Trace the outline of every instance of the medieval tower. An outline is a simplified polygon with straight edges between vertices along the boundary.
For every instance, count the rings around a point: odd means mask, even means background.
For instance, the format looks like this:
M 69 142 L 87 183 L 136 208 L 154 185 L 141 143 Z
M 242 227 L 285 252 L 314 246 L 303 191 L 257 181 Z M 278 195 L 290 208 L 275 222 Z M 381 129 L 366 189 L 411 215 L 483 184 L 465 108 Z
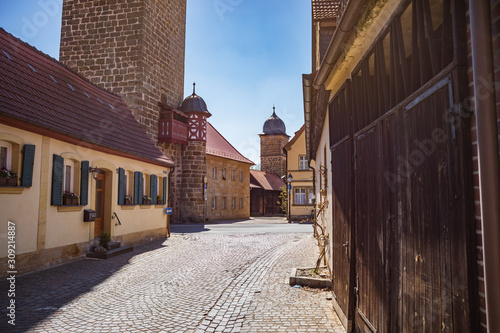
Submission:
M 286 133 L 286 128 L 284 122 L 275 114 L 275 107 L 273 107 L 273 114 L 265 122 L 263 126 L 263 133 L 259 134 L 261 145 L 261 170 L 275 174 L 282 178 L 285 176 L 287 171 L 286 166 L 286 156 L 282 148 L 288 143 L 290 137 Z
M 89 79 L 95 84 L 121 96 L 150 137 L 177 166 L 169 176 L 169 204 L 174 210 L 173 220 L 194 222 L 203 220 L 203 178 L 206 174 L 205 141 L 203 134 L 203 128 L 209 115 L 205 103 L 194 93 L 183 101 L 186 15 L 186 0 L 133 0 L 127 1 L 77 0 L 63 0 L 63 6 L 60 61 Z

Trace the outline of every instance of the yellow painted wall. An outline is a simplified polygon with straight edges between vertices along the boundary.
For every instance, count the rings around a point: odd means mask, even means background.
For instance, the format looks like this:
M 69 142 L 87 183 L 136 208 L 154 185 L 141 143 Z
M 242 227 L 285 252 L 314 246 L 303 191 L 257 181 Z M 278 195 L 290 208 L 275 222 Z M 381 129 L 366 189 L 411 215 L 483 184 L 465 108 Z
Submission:
M 313 170 L 299 170 L 299 156 L 306 156 L 305 132 L 303 131 L 292 145 L 286 148 L 287 150 L 287 175 L 292 174 L 293 178 L 291 196 L 291 203 L 290 212 L 291 216 L 309 216 L 314 208 L 314 205 L 296 205 L 293 203 L 294 195 L 294 188 L 298 187 L 311 188 L 313 187 Z
M 96 167 L 106 172 L 106 195 L 104 223 L 106 231 L 110 232 L 112 236 L 117 236 L 154 229 L 166 227 L 166 216 L 163 209 L 164 205 L 138 206 L 119 206 L 117 201 L 118 183 L 117 169 L 121 167 L 127 170 L 140 171 L 147 175 L 156 174 L 158 178 L 168 176 L 169 168 L 104 153 L 80 146 L 45 137 L 47 150 L 44 157 L 48 167 L 47 178 L 41 178 L 42 154 L 42 136 L 0 124 L 0 139 L 5 141 L 8 136 L 23 138 L 19 143 L 36 145 L 33 179 L 33 187 L 24 189 L 21 194 L 0 194 L 1 228 L 0 241 L 4 244 L 7 235 L 3 233 L 7 228 L 7 219 L 15 220 L 17 224 L 17 255 L 39 249 L 56 247 L 90 241 L 93 237 L 94 223 L 83 222 L 83 209 L 95 209 L 95 180 L 89 176 L 89 204 L 74 211 L 64 211 L 67 207 L 52 206 L 50 200 L 52 177 L 53 154 L 62 155 L 65 159 L 74 159 L 78 161 L 89 161 L 91 167 Z M 112 212 L 117 212 L 122 224 L 115 227 L 116 219 L 112 219 Z M 7 246 L 1 245 L 0 250 L 0 257 L 5 257 Z M 46 194 L 40 191 L 42 181 L 48 184 Z M 46 215 L 46 226 L 38 222 L 43 221 Z
M 207 213 L 206 217 L 209 219 L 244 219 L 250 217 L 250 164 L 244 163 L 229 159 L 218 157 L 211 155 L 207 155 L 207 194 L 206 209 Z M 212 210 L 212 198 L 217 197 L 217 208 Z M 213 180 L 212 173 L 213 167 L 217 167 L 217 178 Z M 231 204 L 232 197 L 236 197 L 236 209 L 232 209 Z M 221 176 L 223 167 L 226 169 L 226 180 L 223 180 Z M 226 197 L 226 208 L 222 210 L 222 198 Z M 235 181 L 231 180 L 231 170 L 235 170 Z M 239 171 L 243 171 L 243 182 L 240 181 L 239 175 Z M 240 198 L 243 198 L 243 208 L 240 208 Z
M 7 230 L 8 220 L 16 223 L 16 254 L 35 251 L 37 247 L 37 234 L 38 216 L 40 181 L 40 171 L 41 169 L 40 156 L 42 144 L 42 136 L 27 132 L 18 130 L 14 130 L 10 127 L 0 123 L 0 140 L 19 145 L 22 149 L 23 144 L 32 144 L 36 146 L 35 151 L 35 158 L 33 178 L 33 186 L 22 190 L 21 194 L 14 194 L 2 193 L 4 189 L 0 188 L 0 257 L 6 257 L 8 248 L 7 245 Z M 21 156 L 18 156 L 20 162 L 22 160 Z M 20 174 L 21 168 L 16 171 Z

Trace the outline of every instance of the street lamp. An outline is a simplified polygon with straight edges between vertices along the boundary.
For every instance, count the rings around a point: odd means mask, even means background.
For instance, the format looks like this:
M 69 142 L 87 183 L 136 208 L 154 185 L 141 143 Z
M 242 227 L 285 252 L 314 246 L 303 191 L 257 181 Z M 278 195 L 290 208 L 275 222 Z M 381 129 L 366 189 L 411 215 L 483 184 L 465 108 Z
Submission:
M 95 180 L 97 180 L 99 176 L 100 172 L 100 170 L 96 167 L 94 168 L 89 168 L 89 171 L 94 179 Z
M 288 223 L 291 223 L 291 191 L 292 187 L 291 186 L 291 182 L 293 181 L 293 177 L 291 173 L 290 173 L 287 178 L 288 184 L 288 206 Z

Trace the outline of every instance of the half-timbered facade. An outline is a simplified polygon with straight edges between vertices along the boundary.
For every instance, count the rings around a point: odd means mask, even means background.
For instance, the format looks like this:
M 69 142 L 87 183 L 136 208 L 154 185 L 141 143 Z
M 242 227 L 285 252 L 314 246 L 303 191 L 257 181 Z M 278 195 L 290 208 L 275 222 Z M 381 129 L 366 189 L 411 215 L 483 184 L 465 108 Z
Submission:
M 306 142 L 309 160 L 316 171 L 316 190 L 318 217 L 330 236 L 328 258 L 332 273 L 335 308 L 347 330 L 361 332 L 414 332 L 426 331 L 475 332 L 486 329 L 490 312 L 485 309 L 483 261 L 482 237 L 476 226 L 481 217 L 475 205 L 475 185 L 480 190 L 477 168 L 476 138 L 478 134 L 475 113 L 489 111 L 477 108 L 478 97 L 468 89 L 487 82 L 485 90 L 492 87 L 493 67 L 482 83 L 472 76 L 476 68 L 469 59 L 474 57 L 474 16 L 471 10 L 476 5 L 484 9 L 491 29 L 490 12 L 490 3 L 484 0 L 482 6 L 458 0 L 368 1 L 312 1 L 313 25 L 313 74 L 303 75 Z M 490 178 L 498 193 L 498 161 L 488 165 L 497 175 Z M 498 156 L 498 142 L 485 148 L 488 155 Z M 481 222 L 498 233 L 498 219 Z M 492 259 L 492 272 L 498 271 L 498 252 Z M 492 44 L 491 31 L 489 37 L 477 42 Z M 485 58 L 494 58 L 490 47 Z M 497 142 L 498 134 L 495 129 L 491 135 Z M 486 99 L 495 94 L 486 92 Z M 493 297 L 496 286 L 491 287 Z

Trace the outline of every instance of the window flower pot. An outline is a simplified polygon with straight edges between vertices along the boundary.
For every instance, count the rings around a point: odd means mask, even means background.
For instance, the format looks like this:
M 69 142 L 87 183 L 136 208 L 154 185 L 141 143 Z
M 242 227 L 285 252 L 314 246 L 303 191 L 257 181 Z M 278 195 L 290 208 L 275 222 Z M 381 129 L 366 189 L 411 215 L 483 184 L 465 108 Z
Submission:
M 142 204 L 145 205 L 150 205 L 151 204 L 151 200 L 149 199 L 143 199 L 143 200 Z
M 0 177 L 0 186 L 7 186 L 7 179 L 9 178 L 5 177 Z
M 75 198 L 63 197 L 63 205 L 73 206 L 78 205 L 78 198 Z
M 131 205 L 132 204 L 132 200 L 130 199 L 124 199 L 124 204 L 127 205 Z

